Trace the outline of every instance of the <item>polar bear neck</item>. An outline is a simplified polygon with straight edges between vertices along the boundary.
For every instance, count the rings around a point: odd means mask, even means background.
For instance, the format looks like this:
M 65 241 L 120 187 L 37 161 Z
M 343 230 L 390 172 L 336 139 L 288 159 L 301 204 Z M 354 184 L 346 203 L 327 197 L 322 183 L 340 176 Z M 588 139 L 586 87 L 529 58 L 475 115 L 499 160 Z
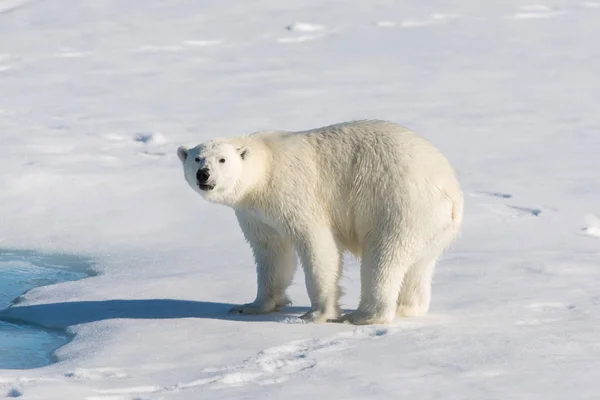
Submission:
M 262 136 L 261 132 L 241 138 L 240 143 L 247 148 L 248 153 L 245 160 L 244 172 L 236 187 L 238 201 L 232 206 L 237 209 L 246 208 L 253 208 L 262 202 L 262 193 L 264 193 L 264 188 L 269 185 L 271 178 L 271 166 L 273 158 L 273 152 L 267 140 Z

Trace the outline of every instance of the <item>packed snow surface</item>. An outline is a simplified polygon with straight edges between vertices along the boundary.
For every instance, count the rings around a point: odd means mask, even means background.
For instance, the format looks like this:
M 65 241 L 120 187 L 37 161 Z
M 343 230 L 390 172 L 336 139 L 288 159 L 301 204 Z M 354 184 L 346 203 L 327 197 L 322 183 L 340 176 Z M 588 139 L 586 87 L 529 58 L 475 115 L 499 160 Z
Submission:
M 0 398 L 115 400 L 152 399 L 400 399 L 597 399 L 600 394 L 600 123 L 600 2 L 572 0 L 418 1 L 244 1 L 0 0 L 0 252 L 10 249 L 90 258 L 97 275 L 83 280 L 40 287 L 28 292 L 2 317 L 68 331 L 75 338 L 56 352 L 58 362 L 41 369 L 0 371 Z M 251 301 L 256 293 L 253 260 L 231 210 L 203 202 L 185 183 L 176 153 L 177 145 L 193 145 L 216 136 L 237 135 L 263 129 L 302 130 L 353 119 L 389 119 L 425 135 L 446 154 L 457 169 L 466 197 L 464 229 L 459 240 L 437 265 L 430 315 L 422 318 L 403 318 L 386 327 L 298 323 L 297 318 L 309 305 L 300 269 L 290 292 L 295 306 L 267 316 L 232 316 L 226 312 L 231 305 Z M 348 258 L 343 281 L 345 309 L 357 306 L 360 280 L 356 261 Z

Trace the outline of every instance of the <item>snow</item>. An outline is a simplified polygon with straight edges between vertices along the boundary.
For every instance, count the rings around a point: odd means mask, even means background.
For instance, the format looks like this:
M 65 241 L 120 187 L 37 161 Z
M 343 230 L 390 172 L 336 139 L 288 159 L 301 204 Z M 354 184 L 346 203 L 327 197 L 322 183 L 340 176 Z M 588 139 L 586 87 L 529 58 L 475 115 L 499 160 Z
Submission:
M 305 2 L 152 0 L 143 3 L 109 0 L 101 2 L 0 0 L 0 249 L 25 249 L 40 254 L 65 253 L 89 259 L 97 275 L 83 280 L 42 287 L 27 292 L 4 316 L 69 331 L 75 339 L 55 353 L 60 362 L 37 370 L 0 370 L 0 396 L 33 399 L 97 399 L 383 398 L 594 399 L 600 391 L 600 299 L 599 228 L 600 117 L 598 113 L 600 56 L 600 3 L 557 0 L 531 3 L 526 0 L 405 2 L 309 0 Z M 252 317 L 228 315 L 229 306 L 254 299 L 255 279 L 251 254 L 230 210 L 203 202 L 185 183 L 176 154 L 177 145 L 192 145 L 218 135 L 235 135 L 261 129 L 306 129 L 357 118 L 387 118 L 413 129 L 433 141 L 455 164 L 466 196 L 465 223 L 461 238 L 439 263 L 435 277 L 431 312 L 427 317 L 399 319 L 390 326 L 317 325 L 294 323 L 308 305 L 301 270 L 289 292 L 296 304 L 282 313 Z M 360 284 L 356 261 L 348 258 L 343 279 L 345 308 L 356 307 Z

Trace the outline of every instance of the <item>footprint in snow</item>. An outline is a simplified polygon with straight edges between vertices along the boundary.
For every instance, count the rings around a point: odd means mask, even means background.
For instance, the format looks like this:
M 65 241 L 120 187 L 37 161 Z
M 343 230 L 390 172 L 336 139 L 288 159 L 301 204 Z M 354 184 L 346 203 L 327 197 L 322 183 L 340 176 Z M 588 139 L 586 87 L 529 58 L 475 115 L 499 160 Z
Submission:
M 292 375 L 317 366 L 317 355 L 325 353 L 336 352 L 348 348 L 353 340 L 381 338 L 389 333 L 388 328 L 365 327 L 363 328 L 356 328 L 350 331 L 337 334 L 334 338 L 327 340 L 309 340 L 293 342 L 263 350 L 255 357 L 239 365 L 222 370 L 210 383 L 216 383 L 220 385 L 236 385 L 253 383 L 264 384 L 271 384 L 283 382 L 289 379 Z
M 168 143 L 168 141 L 165 136 L 161 133 L 157 132 L 142 132 L 140 133 L 136 133 L 133 137 L 134 142 L 141 143 L 146 145 L 146 149 L 142 150 L 138 155 L 149 157 L 161 157 L 166 156 L 166 152 L 156 148 Z
M 566 304 L 559 302 L 535 302 L 537 303 L 532 303 L 528 305 L 528 308 L 537 311 L 562 310 L 572 310 L 576 308 L 576 306 L 572 304 Z
M 221 388 L 251 384 L 266 385 L 282 383 L 288 380 L 294 375 L 306 370 L 317 367 L 319 356 L 332 352 L 344 350 L 357 340 L 376 340 L 384 337 L 390 333 L 390 329 L 386 327 L 369 326 L 356 328 L 350 331 L 342 332 L 329 339 L 317 339 L 296 341 L 262 350 L 257 355 L 238 364 L 222 367 L 209 367 L 201 371 L 199 378 L 192 381 L 179 383 L 171 386 L 161 388 L 153 386 L 118 388 L 97 391 L 100 396 L 92 398 L 98 400 L 108 400 L 123 395 L 177 392 L 206 385 L 210 385 L 216 388 Z
M 340 351 L 349 347 L 354 340 L 375 339 L 383 337 L 389 333 L 388 328 L 368 327 L 363 327 L 340 333 L 328 340 L 311 340 L 297 341 L 263 350 L 255 357 L 250 359 L 239 365 L 222 370 L 210 383 L 215 383 L 221 386 L 228 386 L 254 383 L 261 384 L 272 384 L 287 381 L 293 375 L 318 365 L 317 356 L 321 354 Z
M 119 379 L 128 377 L 128 375 L 118 369 L 108 368 L 82 369 L 77 369 L 73 371 L 67 372 L 63 375 L 67 378 L 89 380 Z
M 301 22 L 296 22 L 285 27 L 285 29 L 293 34 L 300 33 L 299 35 L 290 36 L 279 38 L 278 41 L 280 43 L 297 43 L 316 40 L 322 38 L 327 35 L 332 33 L 332 31 L 327 29 L 325 26 L 316 24 Z
M 516 211 L 517 215 L 521 215 L 538 216 L 542 213 L 542 210 L 538 208 L 523 207 L 519 206 L 515 206 L 507 205 L 508 208 Z
M 136 132 L 129 135 L 125 135 L 109 133 L 102 135 L 105 139 L 116 144 L 134 144 L 155 145 L 163 145 L 169 143 L 167 137 L 163 134 L 159 132 Z
M 158 132 L 138 132 L 133 135 L 133 141 L 136 142 L 146 144 L 151 144 L 160 145 L 168 143 L 168 141 L 162 133 Z
M 514 218 L 521 217 L 538 217 L 542 214 L 543 210 L 539 208 L 515 206 L 504 204 L 479 204 L 483 207 L 497 214 L 498 214 Z
M 144 150 L 139 153 L 140 156 L 145 157 L 155 158 L 156 157 L 163 157 L 167 155 L 167 153 L 162 151 L 154 151 Z
M 309 341 L 293 342 L 285 345 L 269 348 L 262 351 L 256 356 L 244 361 L 239 364 L 226 367 L 203 369 L 199 378 L 193 381 L 178 384 L 163 388 L 158 388 L 153 386 L 145 387 L 136 387 L 106 390 L 97 392 L 106 395 L 132 394 L 179 391 L 210 384 L 217 388 L 222 387 L 241 386 L 249 384 L 274 384 L 286 381 L 292 375 L 316 366 L 317 360 L 311 355 L 316 352 L 329 349 L 338 344 L 337 341 L 316 341 Z
M 473 191 L 472 196 L 476 197 L 485 196 L 499 198 L 504 199 L 508 199 L 513 197 L 512 194 L 507 193 L 503 192 L 493 191 L 480 191 L 478 192 L 474 192 Z
M 196 383 L 203 384 L 210 383 L 220 387 L 227 386 L 238 386 L 248 384 L 271 384 L 285 382 L 293 375 L 317 365 L 315 353 L 339 350 L 344 347 L 344 343 L 335 339 L 330 340 L 319 340 L 299 341 L 266 349 L 258 353 L 258 355 L 238 365 L 227 367 L 215 372 L 214 369 L 206 371 L 208 375 L 205 379 L 196 380 Z M 189 386 L 184 384 L 184 388 Z
M 317 32 L 325 30 L 325 27 L 321 25 L 308 23 L 298 22 L 293 23 L 293 24 L 286 26 L 286 30 L 290 31 L 309 32 Z
M 498 214 L 505 215 L 513 217 L 530 216 L 538 217 L 544 211 L 540 208 L 534 207 L 519 206 L 507 204 L 479 204 L 482 206 Z M 513 195 L 508 193 L 497 191 L 478 191 L 471 193 L 471 196 L 476 197 L 484 197 L 493 198 L 501 200 L 505 200 L 513 198 Z
M 365 327 L 363 328 L 358 328 L 348 332 L 343 332 L 337 335 L 345 338 L 356 339 L 360 339 L 379 338 L 385 336 L 389 333 L 389 328 Z
M 146 157 L 161 157 L 168 154 L 161 147 L 169 143 L 169 141 L 165 135 L 159 132 L 137 132 L 130 135 L 125 135 L 110 133 L 104 134 L 103 137 L 108 141 L 112 142 L 115 146 L 122 147 L 133 145 L 139 146 L 142 145 L 143 149 L 138 152 L 138 155 Z
M 600 218 L 594 215 L 588 215 L 585 220 L 586 220 L 586 225 L 582 230 L 584 234 L 595 237 L 600 237 Z

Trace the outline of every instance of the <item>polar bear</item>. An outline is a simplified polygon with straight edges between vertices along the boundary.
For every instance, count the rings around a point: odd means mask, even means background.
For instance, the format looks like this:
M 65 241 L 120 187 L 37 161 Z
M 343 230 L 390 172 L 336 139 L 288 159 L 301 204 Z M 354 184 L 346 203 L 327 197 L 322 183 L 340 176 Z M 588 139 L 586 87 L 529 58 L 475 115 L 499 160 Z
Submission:
M 428 141 L 409 130 L 391 122 L 375 120 L 345 122 L 302 132 L 263 131 L 243 136 L 215 139 L 191 148 L 179 147 L 177 151 L 187 183 L 206 200 L 233 208 L 242 231 L 252 250 L 257 270 L 257 296 L 253 302 L 235 307 L 230 311 L 247 314 L 270 313 L 289 303 L 286 291 L 294 276 L 297 254 L 303 267 L 311 309 L 300 318 L 308 322 L 347 322 L 355 324 L 384 324 L 392 322 L 397 315 L 416 316 L 426 314 L 430 305 L 432 276 L 436 260 L 455 239 L 461 225 L 463 213 L 463 195 L 454 170 L 445 156 Z M 358 308 L 342 316 L 339 302 L 341 291 L 338 283 L 342 270 L 342 256 L 347 250 L 360 258 L 361 292 Z

